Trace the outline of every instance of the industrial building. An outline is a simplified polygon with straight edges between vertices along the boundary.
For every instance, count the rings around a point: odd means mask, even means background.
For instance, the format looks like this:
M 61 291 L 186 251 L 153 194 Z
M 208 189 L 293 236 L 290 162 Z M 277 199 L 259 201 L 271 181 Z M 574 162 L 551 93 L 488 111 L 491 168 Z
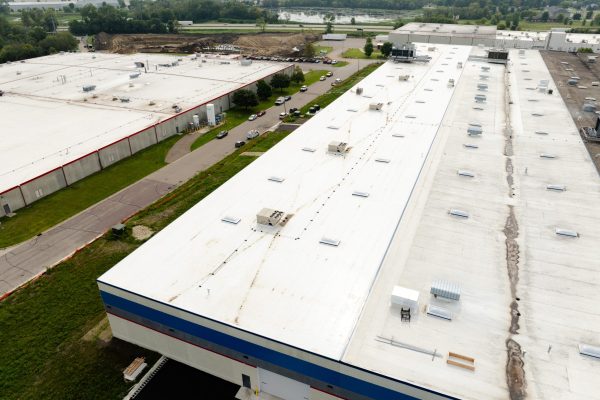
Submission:
M 213 123 L 217 116 L 232 106 L 231 93 L 243 88 L 254 90 L 256 81 L 266 79 L 278 72 L 291 73 L 292 65 L 240 60 L 224 56 L 193 55 L 184 57 L 144 54 L 63 53 L 14 63 L 0 65 L 0 107 L 2 114 L 0 129 L 3 133 L 0 151 L 0 216 L 11 213 L 143 149 L 176 134 L 192 129 L 207 121 L 207 108 Z
M 500 48 L 539 49 L 561 51 L 575 51 L 579 48 L 590 48 L 595 52 L 600 52 L 600 35 L 590 34 L 567 33 L 564 28 L 554 28 L 549 31 L 539 32 L 497 30 L 496 26 L 476 25 L 446 24 L 423 23 L 411 22 L 391 32 L 387 35 L 378 35 L 376 41 L 382 43 L 388 40 L 398 47 L 404 44 L 414 42 L 438 44 L 471 45 L 475 46 L 479 45 Z
M 326 400 L 480 399 L 600 399 L 600 247 L 600 214 L 594 211 L 600 200 L 600 180 L 567 109 L 538 50 L 510 50 L 508 65 L 487 62 L 480 47 L 416 44 L 417 53 L 431 57 L 428 63 L 386 63 L 99 278 L 98 284 L 114 336 L 240 385 L 238 399 Z

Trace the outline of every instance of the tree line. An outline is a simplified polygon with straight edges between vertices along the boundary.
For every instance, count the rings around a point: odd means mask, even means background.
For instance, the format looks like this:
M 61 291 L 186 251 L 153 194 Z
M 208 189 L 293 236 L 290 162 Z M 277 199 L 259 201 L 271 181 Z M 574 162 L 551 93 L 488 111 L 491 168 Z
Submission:
M 16 61 L 51 54 L 62 51 L 71 51 L 77 49 L 77 40 L 68 32 L 55 32 L 56 21 L 54 18 L 52 10 L 46 10 L 35 9 L 31 10 L 24 10 L 22 16 L 22 20 L 20 24 L 9 21 L 5 13 L 0 13 L 0 63 L 11 61 Z

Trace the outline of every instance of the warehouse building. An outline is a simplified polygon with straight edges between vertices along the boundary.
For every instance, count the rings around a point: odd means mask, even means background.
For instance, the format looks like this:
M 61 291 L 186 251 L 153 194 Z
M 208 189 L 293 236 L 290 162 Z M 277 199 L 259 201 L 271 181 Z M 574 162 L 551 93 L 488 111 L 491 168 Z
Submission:
M 536 32 L 524 31 L 496 30 L 496 26 L 476 25 L 444 24 L 424 23 L 411 22 L 391 32 L 387 35 L 377 35 L 376 42 L 381 43 L 390 40 L 397 48 L 406 43 L 418 42 L 422 43 L 484 46 L 500 48 L 539 49 L 574 52 L 579 48 L 590 48 L 595 52 L 600 52 L 600 35 L 592 34 L 569 33 L 563 28 L 553 28 L 549 31 Z
M 0 216 L 11 213 L 143 149 L 174 135 L 193 129 L 207 121 L 207 107 L 212 110 L 211 119 L 232 107 L 231 94 L 241 88 L 255 90 L 255 82 L 280 72 L 291 73 L 292 65 L 245 61 L 241 61 L 228 57 L 194 55 L 185 57 L 143 54 L 120 55 L 95 53 L 64 53 L 28 60 L 23 62 L 0 65 L 0 89 L 4 93 L 0 98 L 2 141 L 0 147 Z
M 327 399 L 378 400 L 421 399 L 600 399 L 600 262 L 600 215 L 592 210 L 600 200 L 600 180 L 567 109 L 557 92 L 538 50 L 511 50 L 509 65 L 486 63 L 479 47 L 417 44 L 417 53 L 431 56 L 429 63 L 386 63 L 191 209 L 97 280 L 114 335 L 239 385 L 238 399 L 323 400 Z

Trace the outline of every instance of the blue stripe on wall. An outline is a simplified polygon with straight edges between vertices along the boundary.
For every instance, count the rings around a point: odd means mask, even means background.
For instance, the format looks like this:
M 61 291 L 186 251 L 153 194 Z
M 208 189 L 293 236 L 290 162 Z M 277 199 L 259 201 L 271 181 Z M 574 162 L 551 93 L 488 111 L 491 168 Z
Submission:
M 346 375 L 341 373 L 261 346 L 188 321 L 103 291 L 100 293 L 105 305 L 117 308 L 176 330 L 264 361 L 312 378 L 319 380 L 355 393 L 364 396 L 379 400 L 418 400 L 417 398 Z M 425 392 L 434 393 L 444 398 L 451 399 L 455 398 L 425 389 L 418 388 Z

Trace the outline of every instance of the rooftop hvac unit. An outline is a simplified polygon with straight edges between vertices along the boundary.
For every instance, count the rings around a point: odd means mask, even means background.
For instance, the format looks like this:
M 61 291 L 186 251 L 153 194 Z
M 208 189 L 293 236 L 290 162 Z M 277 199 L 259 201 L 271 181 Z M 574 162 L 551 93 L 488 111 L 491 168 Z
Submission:
M 568 85 L 573 86 L 577 85 L 578 81 L 579 80 L 573 79 L 568 79 L 567 82 Z
M 546 186 L 546 190 L 559 191 L 561 192 L 566 191 L 566 186 L 564 185 L 554 184 L 550 184 Z
M 583 108 L 582 106 L 583 111 L 590 112 L 595 112 L 597 109 L 596 105 L 591 103 L 584 103 Z
M 580 354 L 592 357 L 599 358 L 600 358 L 600 347 L 586 344 L 581 344 L 578 346 Z
M 394 286 L 391 296 L 391 304 L 399 306 L 403 308 L 408 308 L 412 310 L 417 310 L 418 306 L 419 292 L 415 290 L 406 288 L 399 286 Z
M 451 77 L 448 81 L 448 82 L 447 86 L 450 87 L 454 87 L 455 85 L 455 80 L 452 78 Z
M 430 305 L 427 306 L 426 313 L 429 315 L 448 320 L 452 320 L 452 313 L 448 310 L 444 308 L 430 304 Z
M 457 69 L 461 69 L 463 68 L 463 64 L 462 62 L 458 62 L 457 65 Z
M 129 97 L 121 97 L 119 98 L 120 102 L 127 103 L 131 100 L 130 99 Z
M 488 88 L 488 84 L 482 83 L 478 83 L 477 85 L 477 89 L 481 91 L 486 91 Z
M 524 55 L 525 53 L 526 52 L 522 49 L 519 50 L 519 55 Z
M 275 226 L 280 222 L 284 214 L 284 212 L 267 208 L 263 208 L 257 215 L 257 223 L 263 225 Z
M 481 71 L 485 72 L 489 72 L 490 71 L 490 67 L 488 66 L 481 66 Z
M 485 102 L 486 100 L 486 96 L 481 94 L 476 94 L 474 98 L 476 102 L 481 103 Z
M 142 62 L 134 62 L 135 67 L 140 68 L 144 68 L 145 66 L 146 65 Z
M 561 236 L 571 237 L 575 238 L 579 237 L 579 236 L 578 232 L 571 230 L 559 228 L 555 228 L 555 234 Z
M 142 74 L 139 72 L 133 72 L 135 73 L 130 73 L 129 75 L 130 79 L 134 79 L 139 77 Z
M 399 81 L 408 81 L 410 76 L 408 75 L 400 75 L 399 77 Z
M 383 105 L 383 103 L 370 103 L 369 108 L 371 110 L 376 110 L 378 111 L 382 109 Z
M 84 92 L 89 92 L 95 90 L 96 86 L 97 85 L 83 85 L 82 89 L 83 89 Z
M 435 298 L 439 297 L 451 300 L 459 301 L 461 292 L 459 285 L 454 283 L 442 280 L 438 280 L 433 282 L 431 286 L 430 293 L 434 295 Z
M 242 60 L 241 61 L 241 66 L 250 66 L 252 64 L 252 60 L 244 59 Z
M 357 87 L 356 89 L 356 93 L 357 95 L 361 95 L 363 92 L 363 88 L 361 87 Z
M 347 143 L 338 141 L 333 141 L 329 143 L 328 148 L 328 152 L 338 154 L 342 154 L 348 151 Z
M 467 128 L 467 132 L 469 136 L 478 136 L 482 135 L 482 128 L 479 126 L 475 126 L 471 125 Z

